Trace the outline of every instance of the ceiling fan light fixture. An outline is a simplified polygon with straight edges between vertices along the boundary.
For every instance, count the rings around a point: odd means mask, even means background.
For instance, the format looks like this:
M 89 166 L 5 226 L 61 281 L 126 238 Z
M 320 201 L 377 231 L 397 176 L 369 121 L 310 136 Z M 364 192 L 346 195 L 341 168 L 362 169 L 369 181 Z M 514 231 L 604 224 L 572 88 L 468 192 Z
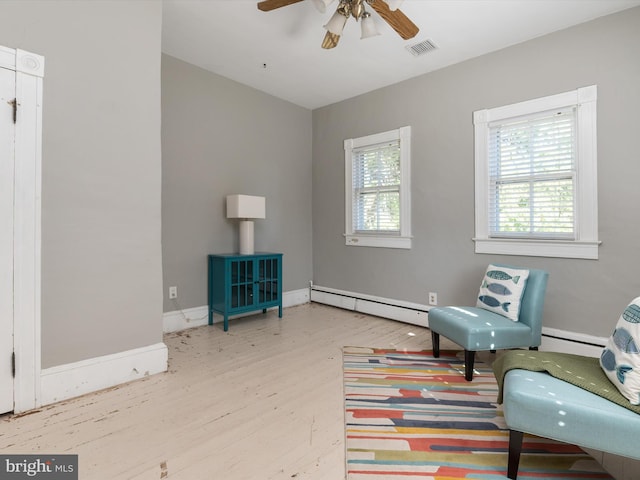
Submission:
M 346 16 L 340 12 L 339 8 L 333 15 L 326 25 L 324 25 L 324 28 L 334 35 L 341 35 L 344 29 L 346 23 L 348 19 L 348 16 Z
M 398 8 L 404 0 L 338 0 L 338 6 L 335 12 L 324 27 L 327 31 L 321 47 L 327 49 L 336 48 L 349 17 L 353 17 L 357 22 L 362 18 L 361 31 L 361 39 L 379 35 L 376 26 L 365 8 L 369 7 L 379 15 L 386 24 L 390 27 L 404 40 L 414 38 L 420 30 L 418 26 L 414 23 Z M 260 0 L 257 4 L 258 9 L 266 12 L 304 1 L 302 0 Z M 311 0 L 317 9 L 324 12 L 329 4 L 335 0 Z
M 380 35 L 375 25 L 375 23 L 370 13 L 365 11 L 362 16 L 361 27 L 361 39 L 364 39 L 379 35 Z

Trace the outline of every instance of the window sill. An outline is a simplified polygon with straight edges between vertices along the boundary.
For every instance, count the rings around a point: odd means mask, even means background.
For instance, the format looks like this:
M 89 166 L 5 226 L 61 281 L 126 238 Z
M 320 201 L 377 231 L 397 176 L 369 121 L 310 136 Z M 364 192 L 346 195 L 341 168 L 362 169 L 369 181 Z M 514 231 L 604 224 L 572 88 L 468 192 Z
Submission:
M 475 253 L 548 257 L 567 258 L 589 259 L 598 260 L 598 248 L 601 242 L 597 241 L 572 241 L 550 240 L 538 240 L 498 239 L 486 239 L 474 238 L 475 244 Z
M 390 237 L 378 236 L 356 235 L 349 234 L 345 235 L 346 241 L 346 245 L 351 246 L 379 247 L 386 248 L 411 249 L 412 241 L 411 237 Z

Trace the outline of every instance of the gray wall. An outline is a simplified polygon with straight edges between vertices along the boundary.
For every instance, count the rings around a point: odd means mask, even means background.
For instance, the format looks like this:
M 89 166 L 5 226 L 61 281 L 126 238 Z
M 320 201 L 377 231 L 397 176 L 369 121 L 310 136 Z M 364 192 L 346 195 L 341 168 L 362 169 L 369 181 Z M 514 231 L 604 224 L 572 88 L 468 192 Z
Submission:
M 161 154 L 160 147 L 160 80 L 161 6 L 160 2 L 58 1 L 0 1 L 0 45 L 34 52 L 45 57 L 43 120 L 42 208 L 42 368 L 49 367 L 150 345 L 162 341 L 160 211 Z
M 322 109 L 310 112 L 166 56 L 162 60 L 163 149 L 162 182 L 164 287 L 161 269 L 160 50 L 161 2 L 4 1 L 0 3 L 0 44 L 45 55 L 42 197 L 42 364 L 44 368 L 149 345 L 162 340 L 161 312 L 177 309 L 166 297 L 168 285 L 178 285 L 181 308 L 206 305 L 205 254 L 237 249 L 237 224 L 224 218 L 224 196 L 237 192 L 267 196 L 267 219 L 256 221 L 257 249 L 285 252 L 284 291 L 306 287 L 312 276 L 316 284 L 424 303 L 428 291 L 438 291 L 440 304 L 472 302 L 484 266 L 491 261 L 503 261 L 547 269 L 551 273 L 545 325 L 595 335 L 607 336 L 624 303 L 640 293 L 640 282 L 635 274 L 640 255 L 638 209 L 640 194 L 634 181 L 640 173 L 635 144 L 640 106 L 640 12 L 638 8 L 547 36 Z M 473 111 L 594 84 L 599 85 L 599 193 L 601 250 L 599 261 L 486 256 L 473 254 Z M 343 139 L 391 129 L 404 125 L 413 125 L 413 247 L 412 251 L 345 247 L 343 235 Z
M 638 220 L 640 164 L 636 142 L 640 125 L 640 7 L 555 33 L 314 111 L 313 116 L 313 202 L 314 282 L 319 285 L 427 304 L 427 291 L 438 292 L 440 304 L 473 304 L 485 266 L 494 261 L 545 269 L 550 273 L 544 326 L 599 336 L 608 336 L 625 305 L 640 294 L 640 278 L 637 273 L 640 256 L 640 224 Z M 472 112 L 591 85 L 598 84 L 598 159 L 600 259 L 596 261 L 474 254 L 474 172 Z M 344 189 L 343 140 L 404 126 L 412 125 L 412 166 L 413 248 L 409 250 L 351 247 L 344 245 Z
M 210 253 L 238 252 L 238 222 L 226 218 L 226 195 L 239 193 L 266 197 L 266 219 L 255 221 L 255 251 L 283 252 L 283 291 L 307 288 L 312 276 L 311 173 L 311 111 L 273 97 L 169 56 L 162 55 L 162 241 L 164 286 L 164 312 L 207 305 L 206 255 Z M 168 286 L 178 286 L 178 301 L 168 299 Z

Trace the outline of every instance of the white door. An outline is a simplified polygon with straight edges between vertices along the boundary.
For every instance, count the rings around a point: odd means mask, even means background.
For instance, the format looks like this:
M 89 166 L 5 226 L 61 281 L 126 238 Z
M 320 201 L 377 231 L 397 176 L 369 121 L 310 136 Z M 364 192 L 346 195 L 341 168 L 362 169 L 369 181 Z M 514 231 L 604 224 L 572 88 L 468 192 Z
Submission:
M 15 72 L 4 68 L 0 68 L 0 414 L 14 410 L 14 384 L 12 368 L 12 357 L 14 350 L 14 341 L 13 280 L 14 276 L 13 261 L 14 221 L 14 143 L 15 131 L 13 102 L 15 101 Z

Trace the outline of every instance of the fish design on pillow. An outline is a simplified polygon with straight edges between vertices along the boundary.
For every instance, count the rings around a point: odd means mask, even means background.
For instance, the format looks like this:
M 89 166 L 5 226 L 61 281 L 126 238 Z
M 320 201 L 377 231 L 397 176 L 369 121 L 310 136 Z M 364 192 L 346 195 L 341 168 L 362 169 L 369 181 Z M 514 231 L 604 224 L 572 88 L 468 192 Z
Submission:
M 618 381 L 622 384 L 624 384 L 625 378 L 626 373 L 633 370 L 631 366 L 623 365 L 617 366 L 614 352 L 612 350 L 605 348 L 601 355 L 600 361 L 602 366 L 608 371 L 615 371 Z
M 635 304 L 630 304 L 625 310 L 622 315 L 625 320 L 631 323 L 640 323 L 640 307 Z
M 640 350 L 633 337 L 626 329 L 622 328 L 616 328 L 612 336 L 614 344 L 622 351 L 626 353 L 632 354 L 636 354 L 640 353 Z
M 488 284 L 486 280 L 484 282 L 483 280 L 482 288 L 486 288 L 493 293 L 500 295 L 511 295 L 512 293 L 507 287 L 503 285 L 498 283 L 494 283 Z
M 606 370 L 610 371 L 614 371 L 616 366 L 616 361 L 614 352 L 606 348 L 605 348 L 602 353 L 600 358 L 601 364 Z
M 497 299 L 491 296 L 485 295 L 477 297 L 481 302 L 491 307 L 496 307 L 500 306 L 505 312 L 509 312 L 509 307 L 511 304 L 511 302 L 506 302 L 502 303 Z
M 487 276 L 492 279 L 497 280 L 511 280 L 516 284 L 517 284 L 521 277 L 519 276 L 513 276 L 513 277 L 505 272 L 500 270 L 491 270 L 486 273 Z

